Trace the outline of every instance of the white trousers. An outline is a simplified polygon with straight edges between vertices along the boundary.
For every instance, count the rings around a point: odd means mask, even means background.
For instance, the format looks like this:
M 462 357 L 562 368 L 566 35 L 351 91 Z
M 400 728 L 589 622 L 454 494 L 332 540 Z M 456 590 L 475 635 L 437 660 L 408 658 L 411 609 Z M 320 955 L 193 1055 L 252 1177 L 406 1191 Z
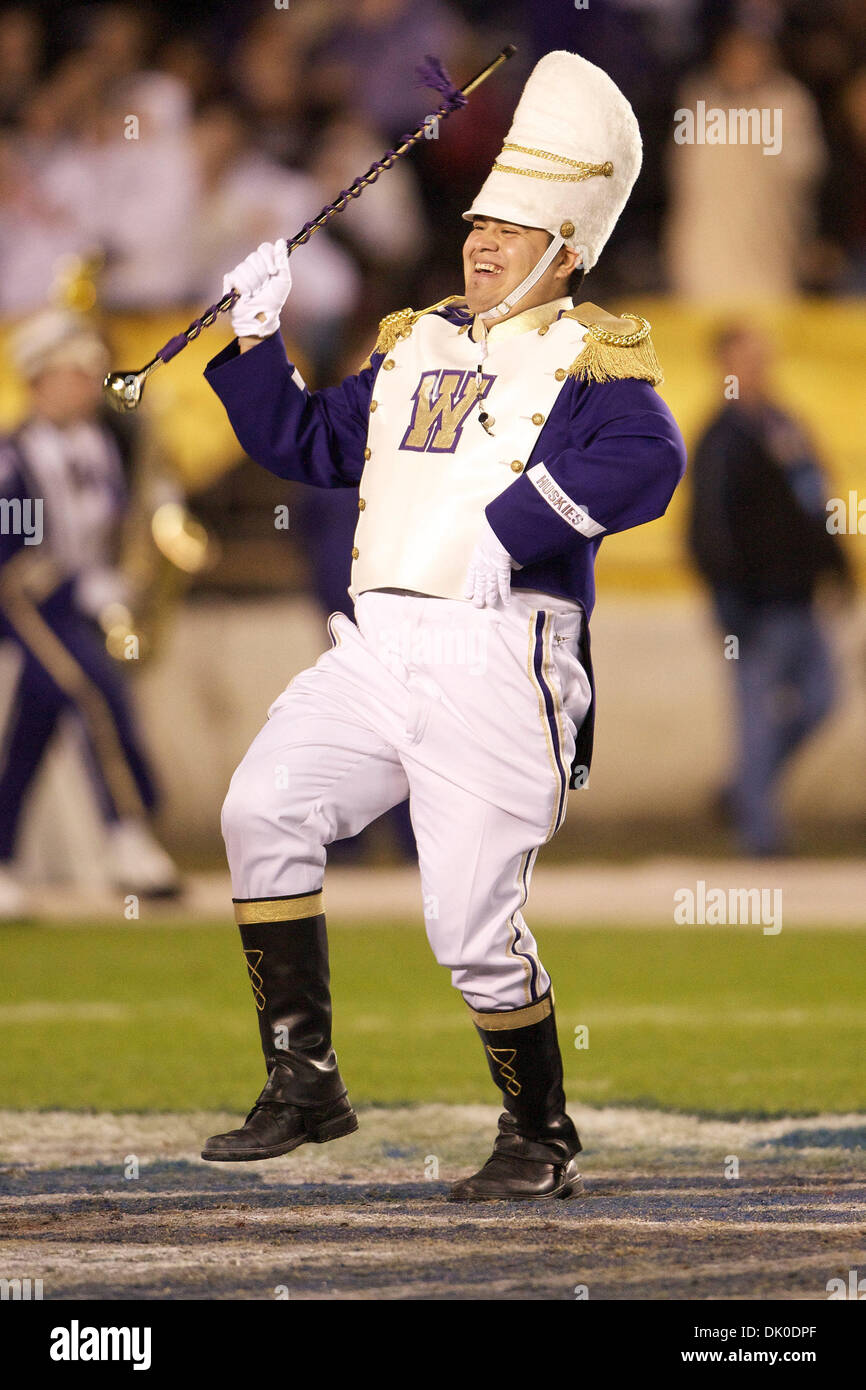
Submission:
M 270 708 L 267 721 L 234 775 L 223 809 L 222 824 L 236 901 L 313 893 L 322 887 L 328 844 L 357 832 L 407 796 L 418 847 L 425 924 L 432 950 L 472 1009 L 518 1009 L 543 996 L 550 984 L 523 916 L 535 855 L 564 819 L 568 777 L 577 730 L 590 704 L 590 684 L 576 654 L 581 618 L 531 607 L 515 595 L 507 606 L 479 609 L 462 602 L 374 591 L 359 596 L 355 624 L 340 613 L 328 620 L 333 648 L 291 682 Z

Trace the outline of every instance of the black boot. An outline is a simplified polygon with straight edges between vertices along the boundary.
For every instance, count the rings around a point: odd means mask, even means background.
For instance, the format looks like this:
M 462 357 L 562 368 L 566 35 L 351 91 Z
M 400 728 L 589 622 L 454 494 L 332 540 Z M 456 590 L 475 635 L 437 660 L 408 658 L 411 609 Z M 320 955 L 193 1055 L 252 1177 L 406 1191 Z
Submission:
M 322 1143 L 353 1132 L 359 1126 L 337 1067 L 337 1060 L 331 1041 L 331 1006 L 326 928 L 320 893 L 292 898 L 235 902 L 242 943 L 258 1014 L 262 1045 L 268 1072 L 267 1082 L 242 1128 L 208 1139 L 201 1157 L 213 1161 L 247 1161 L 270 1158 L 286 1153 L 306 1142 Z
M 584 1190 L 574 1157 L 582 1147 L 573 1123 L 566 1114 L 562 1064 L 556 1030 L 552 990 L 537 1003 L 515 1011 L 493 1013 L 472 1011 L 473 1020 L 482 1040 L 493 1080 L 503 1093 L 506 1112 L 499 1118 L 499 1132 L 491 1157 L 478 1173 L 454 1185 L 449 1193 L 450 1201 L 519 1200 L 578 1197 Z

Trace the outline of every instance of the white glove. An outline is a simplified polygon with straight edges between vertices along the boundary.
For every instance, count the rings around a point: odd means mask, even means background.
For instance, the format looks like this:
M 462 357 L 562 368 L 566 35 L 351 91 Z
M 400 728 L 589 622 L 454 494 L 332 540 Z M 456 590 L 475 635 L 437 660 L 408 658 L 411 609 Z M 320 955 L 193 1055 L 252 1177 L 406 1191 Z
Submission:
M 278 330 L 281 311 L 290 291 L 292 282 L 286 240 L 281 239 L 274 243 L 263 243 L 223 279 L 223 295 L 235 289 L 241 294 L 231 311 L 232 326 L 237 337 L 269 337 Z
M 467 572 L 464 595 L 475 607 L 495 606 L 498 600 L 507 603 L 511 595 L 511 569 L 520 568 L 505 549 L 485 518 L 479 541 L 473 552 Z

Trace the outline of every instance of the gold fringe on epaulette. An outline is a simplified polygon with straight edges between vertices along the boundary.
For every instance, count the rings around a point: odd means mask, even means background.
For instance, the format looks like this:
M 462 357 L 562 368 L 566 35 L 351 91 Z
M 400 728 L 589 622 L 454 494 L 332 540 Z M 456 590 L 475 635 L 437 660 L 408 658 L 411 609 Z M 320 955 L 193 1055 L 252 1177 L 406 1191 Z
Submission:
M 413 308 L 406 308 L 389 314 L 380 321 L 377 339 L 373 352 L 384 354 L 389 353 L 404 334 L 405 330 L 411 326 L 415 316 Z
M 632 334 L 618 334 L 593 325 L 587 327 L 583 348 L 568 370 L 570 375 L 587 381 L 606 382 L 622 379 L 635 379 L 646 380 L 655 387 L 663 382 L 664 376 L 650 336 L 650 324 L 639 315 L 627 313 L 621 316 L 633 320 L 641 326 Z
M 400 339 L 408 335 L 408 330 L 422 317 L 455 302 L 464 301 L 465 297 L 460 295 L 451 295 L 436 303 L 417 312 L 410 308 L 392 312 L 380 321 L 377 340 L 373 352 L 386 354 L 392 350 Z

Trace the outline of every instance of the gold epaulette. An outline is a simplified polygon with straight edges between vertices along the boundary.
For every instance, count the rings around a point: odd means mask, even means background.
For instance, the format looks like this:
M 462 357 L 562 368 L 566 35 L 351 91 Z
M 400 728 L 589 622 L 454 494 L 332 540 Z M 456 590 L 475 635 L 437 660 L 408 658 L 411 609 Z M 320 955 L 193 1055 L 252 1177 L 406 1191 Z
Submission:
M 399 340 L 408 336 L 414 323 L 422 317 L 455 302 L 464 302 L 464 295 L 452 295 L 418 312 L 408 308 L 390 313 L 380 321 L 378 334 L 373 353 L 386 354 L 393 349 Z M 363 365 L 362 370 L 370 365 L 370 357 Z
M 628 313 L 621 317 L 612 315 L 588 301 L 569 310 L 562 316 L 576 319 L 587 330 L 583 348 L 569 368 L 569 375 L 590 381 L 605 382 L 626 378 L 646 380 L 654 386 L 661 384 L 664 378 L 651 338 L 649 322 L 637 314 Z

